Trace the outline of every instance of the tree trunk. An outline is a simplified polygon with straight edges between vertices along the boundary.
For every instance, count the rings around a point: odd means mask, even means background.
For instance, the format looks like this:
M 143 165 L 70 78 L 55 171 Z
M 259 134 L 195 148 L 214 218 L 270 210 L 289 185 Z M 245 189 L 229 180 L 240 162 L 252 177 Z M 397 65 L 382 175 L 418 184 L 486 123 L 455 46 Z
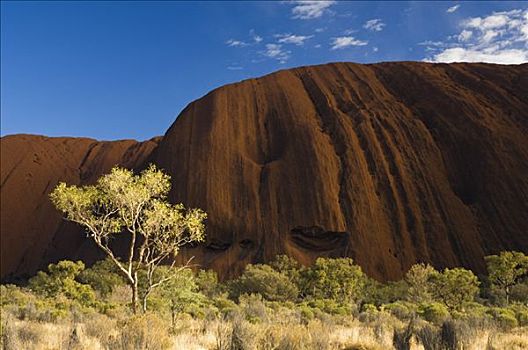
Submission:
M 147 310 L 147 305 L 148 293 L 145 293 L 145 294 L 142 301 L 142 310 L 144 314 Z
M 136 278 L 132 285 L 131 283 L 132 292 L 132 296 L 131 305 L 133 313 L 133 314 L 137 314 L 138 295 L 138 285 L 137 278 Z

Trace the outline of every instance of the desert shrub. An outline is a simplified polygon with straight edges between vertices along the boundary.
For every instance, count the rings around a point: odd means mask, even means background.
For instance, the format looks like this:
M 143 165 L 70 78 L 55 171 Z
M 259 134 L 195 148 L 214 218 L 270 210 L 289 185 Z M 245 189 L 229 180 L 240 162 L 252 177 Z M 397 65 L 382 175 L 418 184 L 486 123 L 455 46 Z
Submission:
M 146 314 L 136 315 L 121 323 L 119 326 L 120 331 L 114 343 L 110 348 L 115 349 L 129 350 L 144 349 L 160 350 L 170 348 L 171 344 L 167 324 L 155 314 L 151 313 L 144 313 Z
M 17 350 L 21 348 L 13 318 L 3 310 L 2 311 L 1 326 L 0 331 L 1 329 L 1 344 L 3 350 Z
M 510 329 L 518 326 L 518 322 L 514 311 L 507 308 L 494 307 L 489 309 L 488 308 L 488 312 L 493 318 L 499 327 L 503 329 Z
M 497 255 L 492 255 L 485 257 L 488 271 L 488 278 L 491 284 L 492 288 L 491 290 L 497 295 L 504 296 L 506 304 L 509 304 L 511 293 L 511 289 L 520 282 L 522 278 L 525 278 L 528 272 L 528 256 L 524 253 L 512 251 L 504 251 Z
M 231 343 L 231 350 L 245 350 L 256 349 L 258 342 L 259 342 L 258 335 L 253 326 L 247 321 L 240 317 L 235 317 L 232 324 Z
M 442 342 L 441 333 L 438 328 L 433 326 L 429 324 L 425 324 L 415 331 L 416 336 L 418 340 L 423 346 L 425 350 L 442 350 Z
M 410 350 L 411 346 L 411 341 L 413 334 L 414 329 L 414 325 L 413 321 L 410 321 L 407 326 L 401 329 L 395 328 L 393 332 L 393 345 L 396 350 Z
M 64 260 L 56 264 L 52 264 L 48 265 L 48 273 L 40 271 L 33 277 L 29 281 L 29 289 L 42 296 L 49 298 L 55 298 L 61 294 L 72 300 L 76 301 L 86 307 L 95 306 L 96 297 L 94 291 L 90 285 L 77 282 L 76 277 L 84 270 L 85 266 L 83 262 L 79 261 L 75 262 Z
M 315 314 L 312 308 L 306 305 L 300 305 L 299 308 L 301 318 L 301 322 L 305 324 L 307 324 L 307 323 L 315 318 Z
M 450 316 L 448 309 L 444 305 L 440 303 L 434 302 L 429 303 L 424 303 L 419 305 L 417 312 L 422 318 L 430 322 L 438 324 L 442 323 L 446 319 Z
M 233 331 L 231 323 L 224 320 L 219 320 L 221 321 L 215 323 L 213 330 L 214 338 L 215 336 L 215 343 L 214 350 L 231 350 L 232 338 L 232 333 Z
M 366 282 L 364 288 L 364 295 L 362 301 L 364 303 L 369 303 L 378 306 L 384 304 L 388 304 L 406 299 L 408 294 L 408 285 L 405 280 L 395 281 L 390 281 L 386 283 L 382 283 L 370 278 L 366 278 Z
M 450 319 L 443 322 L 442 324 L 440 333 L 443 347 L 447 350 L 452 350 L 463 349 L 467 348 L 473 339 L 473 333 L 470 327 L 464 322 Z
M 101 297 L 106 298 L 114 291 L 117 286 L 121 286 L 127 283 L 118 270 L 115 264 L 108 258 L 97 262 L 91 267 L 85 269 L 78 274 L 77 279 L 81 283 L 90 285 Z
M 314 299 L 328 299 L 333 300 L 341 304 L 349 304 L 357 301 L 363 297 L 366 281 L 366 277 L 360 267 L 354 263 L 352 259 L 348 258 L 340 258 L 336 259 L 326 258 L 318 258 L 310 268 L 303 269 L 301 273 L 301 282 L 303 294 Z
M 218 277 L 216 272 L 212 270 L 199 270 L 195 276 L 195 281 L 198 291 L 205 295 L 206 297 L 210 298 L 214 298 L 222 293 L 222 287 L 218 281 Z
M 405 276 L 405 281 L 408 285 L 407 300 L 417 303 L 429 302 L 432 300 L 434 287 L 433 278 L 439 274 L 431 265 L 421 263 L 413 265 L 408 271 Z
M 285 301 L 289 300 L 296 301 L 299 292 L 295 284 L 290 281 L 288 277 L 275 270 L 271 267 L 267 265 L 254 265 L 248 264 L 242 275 L 238 278 L 230 283 L 229 287 L 231 297 L 236 299 L 243 294 L 260 294 L 264 299 L 272 301 Z
M 476 302 L 465 303 L 461 311 L 452 311 L 451 315 L 453 318 L 464 322 L 474 329 L 479 329 L 483 330 L 488 329 L 493 325 L 493 320 L 491 316 L 488 312 L 488 307 Z
M 398 301 L 383 305 L 383 309 L 387 311 L 394 316 L 402 320 L 408 320 L 414 317 L 417 308 L 415 304 L 403 301 Z
M 19 326 L 17 330 L 17 336 L 21 344 L 25 347 L 30 347 L 30 345 L 38 345 L 41 341 L 42 337 L 42 333 L 39 325 L 34 322 L 22 322 Z
M 528 349 L 528 338 L 526 335 L 526 329 L 522 329 L 517 332 L 499 333 L 491 333 L 488 338 L 487 350 L 505 350 L 503 349 L 512 350 L 523 350 Z
M 311 308 L 318 309 L 326 313 L 333 315 L 340 315 L 344 316 L 347 315 L 351 315 L 353 311 L 353 306 L 349 304 L 339 304 L 336 300 L 332 299 L 314 299 L 307 302 L 306 301 L 306 305 L 310 306 Z
M 371 304 L 364 304 L 361 309 L 361 313 L 359 315 L 359 319 L 361 322 L 370 323 L 374 322 L 377 319 L 379 312 L 378 308 L 375 305 Z
M 243 314 L 245 317 L 245 319 L 253 323 L 260 322 L 268 320 L 268 313 L 267 308 L 263 301 L 261 294 L 253 294 L 249 295 L 245 294 L 239 297 L 239 305 Z
M 221 315 L 226 316 L 237 311 L 238 309 L 238 305 L 227 297 L 226 295 L 220 295 L 212 300 L 213 305 L 216 307 Z
M 117 324 L 116 320 L 110 318 L 104 315 L 98 314 L 94 314 L 87 318 L 84 324 L 84 334 L 89 337 L 97 339 L 104 348 L 109 348 L 115 342 L 115 338 L 117 334 L 116 328 Z
M 512 286 L 510 292 L 510 300 L 528 305 L 528 279 L 526 280 L 518 283 Z
M 528 307 L 527 305 L 519 304 L 514 304 L 510 306 L 510 309 L 515 312 L 515 315 L 518 321 L 519 326 L 528 326 Z
M 305 268 L 297 262 L 294 258 L 289 257 L 286 255 L 277 255 L 273 261 L 271 261 L 269 265 L 275 270 L 284 275 L 293 283 L 299 288 L 301 281 L 301 271 Z
M 461 268 L 446 269 L 441 273 L 434 274 L 430 277 L 434 287 L 434 294 L 435 299 L 445 304 L 449 310 L 460 310 L 465 303 L 472 302 L 479 291 L 479 280 L 471 271 Z

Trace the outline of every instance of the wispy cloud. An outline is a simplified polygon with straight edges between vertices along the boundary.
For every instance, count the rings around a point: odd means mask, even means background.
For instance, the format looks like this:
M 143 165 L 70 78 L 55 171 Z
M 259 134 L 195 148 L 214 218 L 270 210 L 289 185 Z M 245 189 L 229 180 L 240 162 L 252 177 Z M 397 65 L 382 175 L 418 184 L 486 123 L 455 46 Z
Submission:
M 256 33 L 254 29 L 250 29 L 249 34 L 252 38 L 254 42 L 258 44 L 259 43 L 263 41 L 263 38 L 257 34 Z
M 386 25 L 387 24 L 383 23 L 381 19 L 374 19 L 366 21 L 363 27 L 368 30 L 375 31 L 382 31 L 383 29 Z
M 331 49 L 334 50 L 339 49 L 343 49 L 352 46 L 363 46 L 368 44 L 368 41 L 365 41 L 359 40 L 351 36 L 345 36 L 343 37 L 338 37 L 334 38 L 331 42 Z
M 318 18 L 322 16 L 326 12 L 328 12 L 330 7 L 336 3 L 336 1 L 290 1 L 295 5 L 292 9 L 293 19 L 301 19 L 305 20 Z
M 452 13 L 456 11 L 460 8 L 460 4 L 456 4 L 456 5 L 450 7 L 445 11 L 448 13 Z
M 241 66 L 228 66 L 227 69 L 230 70 L 243 70 L 243 67 Z
M 430 45 L 426 50 L 432 52 L 432 56 L 425 59 L 426 61 L 439 62 L 483 62 L 505 64 L 518 64 L 528 62 L 528 10 L 519 10 L 496 12 L 484 17 L 473 17 L 462 20 L 460 24 L 462 31 L 457 35 L 451 36 L 446 42 L 442 42 L 434 47 Z
M 243 41 L 238 40 L 234 39 L 230 39 L 226 41 L 226 44 L 230 47 L 244 47 L 249 45 L 249 44 Z
M 309 39 L 313 37 L 313 35 L 308 36 L 298 35 L 288 33 L 286 34 L 279 34 L 274 37 L 278 38 L 277 42 L 279 43 L 286 44 L 294 44 L 300 46 L 304 45 L 304 42 Z
M 271 44 L 266 44 L 266 50 L 261 52 L 261 54 L 269 58 L 275 59 L 281 63 L 286 63 L 289 58 L 290 58 L 291 52 L 282 48 L 282 45 L 278 44 L 273 44 L 269 43 Z

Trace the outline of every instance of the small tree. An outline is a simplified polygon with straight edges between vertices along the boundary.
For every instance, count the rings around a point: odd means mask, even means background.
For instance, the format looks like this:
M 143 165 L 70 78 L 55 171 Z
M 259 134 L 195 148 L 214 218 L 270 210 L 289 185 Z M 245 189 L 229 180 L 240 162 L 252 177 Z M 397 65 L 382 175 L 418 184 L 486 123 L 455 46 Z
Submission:
M 456 268 L 450 269 L 446 268 L 443 272 L 433 275 L 432 280 L 434 287 L 434 297 L 445 304 L 450 310 L 460 310 L 464 304 L 473 301 L 479 290 L 479 283 L 477 276 L 474 275 L 472 271 L 461 268 Z
M 116 167 L 108 174 L 101 177 L 94 186 L 69 186 L 61 182 L 50 195 L 52 202 L 68 219 L 85 227 L 89 236 L 105 253 L 117 267 L 126 279 L 132 291 L 131 305 L 133 312 L 137 313 L 139 272 L 143 268 L 146 275 L 142 298 L 144 312 L 146 308 L 146 301 L 152 290 L 175 276 L 174 274 L 157 278 L 155 272 L 162 263 L 172 259 L 172 267 L 181 246 L 192 242 L 203 241 L 205 213 L 199 209 L 186 210 L 182 204 L 172 205 L 165 201 L 170 188 L 170 177 L 152 165 L 139 175 L 134 175 L 132 171 Z M 126 259 L 122 262 L 110 247 L 110 240 L 123 232 L 128 232 L 130 236 Z
M 428 302 L 432 301 L 433 287 L 431 280 L 438 272 L 430 265 L 421 263 L 413 265 L 405 275 L 405 280 L 409 286 L 408 293 L 407 297 L 409 301 L 419 303 Z
M 498 289 L 503 292 L 506 298 L 506 303 L 509 304 L 511 288 L 521 281 L 522 277 L 528 277 L 528 256 L 520 252 L 510 251 L 504 251 L 497 255 L 493 255 L 485 257 L 487 268 L 489 275 L 488 277 L 492 287 Z
M 302 271 L 302 277 L 303 293 L 316 299 L 330 299 L 342 304 L 348 304 L 352 302 L 357 302 L 363 295 L 365 286 L 367 279 L 360 267 L 354 263 L 352 259 L 348 258 L 318 258 L 312 266 Z

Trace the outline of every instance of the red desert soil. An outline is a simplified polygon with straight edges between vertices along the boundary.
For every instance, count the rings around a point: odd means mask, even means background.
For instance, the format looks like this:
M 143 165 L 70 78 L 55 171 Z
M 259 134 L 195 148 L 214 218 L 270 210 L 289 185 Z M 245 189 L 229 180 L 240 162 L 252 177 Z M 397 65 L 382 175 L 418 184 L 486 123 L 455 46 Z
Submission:
M 307 264 L 318 256 L 352 256 L 371 276 L 381 279 L 397 279 L 416 261 L 430 262 L 439 267 L 461 265 L 483 272 L 483 255 L 507 249 L 528 252 L 528 69 L 528 65 L 394 63 L 368 65 L 341 63 L 291 69 L 221 87 L 187 106 L 156 147 L 157 140 L 138 143 L 132 141 L 98 142 L 87 139 L 62 139 L 17 135 L 2 138 L 1 202 L 2 277 L 11 277 L 33 272 L 48 262 L 62 257 L 93 259 L 95 249 L 72 224 L 63 224 L 46 196 L 58 180 L 74 183 L 90 183 L 115 164 L 141 169 L 150 160 L 167 170 L 174 180 L 170 200 L 202 208 L 209 213 L 206 244 L 185 251 L 183 255 L 196 255 L 195 261 L 217 270 L 224 277 L 239 273 L 246 263 L 271 260 L 277 253 L 286 253 Z

